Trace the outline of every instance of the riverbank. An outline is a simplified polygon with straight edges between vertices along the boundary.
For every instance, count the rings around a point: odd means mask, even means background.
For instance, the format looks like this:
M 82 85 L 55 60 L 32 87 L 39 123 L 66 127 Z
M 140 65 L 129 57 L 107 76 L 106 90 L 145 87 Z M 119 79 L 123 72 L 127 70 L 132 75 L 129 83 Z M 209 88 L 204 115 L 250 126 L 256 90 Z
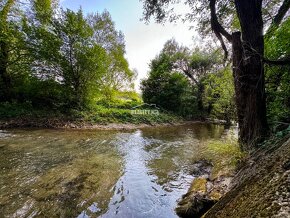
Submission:
M 230 183 L 222 177 L 222 180 L 218 179 L 207 179 L 211 174 L 211 170 L 207 171 L 200 177 L 194 180 L 190 189 L 180 202 L 177 211 L 184 217 L 201 217 L 209 218 L 218 217 L 222 218 L 229 217 L 290 217 L 290 136 L 289 127 L 287 131 L 281 132 L 274 138 L 266 142 L 257 150 L 253 153 L 249 154 L 240 164 L 233 177 L 229 177 Z M 214 189 L 222 190 L 216 198 L 212 194 Z M 203 164 L 202 169 L 211 169 L 207 164 Z
M 55 118 L 45 119 L 47 118 L 31 119 L 15 118 L 13 119 L 0 120 L 0 129 L 24 128 L 41 128 L 64 129 L 80 129 L 87 130 L 91 129 L 100 130 L 131 130 L 135 129 L 155 127 L 164 126 L 176 126 L 190 124 L 195 123 L 201 121 L 186 121 L 181 119 L 174 121 L 155 122 L 151 123 L 95 123 L 84 121 L 79 121 L 67 120 Z
M 182 124 L 186 121 L 181 117 L 165 111 L 161 111 L 157 114 L 154 113 L 150 114 L 134 114 L 131 109 L 127 107 L 123 108 L 123 105 L 116 107 L 108 107 L 97 105 L 92 108 L 79 110 L 73 109 L 52 109 L 33 107 L 29 104 L 9 104 L 0 104 L 0 128 L 28 128 L 32 127 L 41 128 L 56 128 L 79 129 L 134 129 L 152 126 Z
M 179 216 L 184 218 L 195 217 L 200 217 L 224 196 L 230 189 L 230 185 L 233 179 L 237 165 L 246 156 L 240 149 L 235 134 L 235 130 L 233 129 L 224 135 L 227 137 L 222 137 L 220 141 L 210 141 L 205 145 L 204 145 L 201 154 L 200 152 L 201 159 L 195 161 L 191 167 L 191 174 L 194 178 L 189 189 L 185 195 L 183 195 L 176 208 L 176 212 Z
M 88 108 L 78 109 L 59 107 L 51 108 L 38 106 L 34 106 L 30 103 L 0 103 L 0 128 L 4 129 L 9 128 L 40 128 L 91 129 L 99 129 L 104 130 L 108 129 L 121 130 L 161 126 L 181 125 L 194 122 L 201 122 L 225 125 L 230 125 L 224 120 L 206 119 L 202 114 L 191 115 L 187 118 L 177 115 L 171 112 L 159 109 L 157 114 L 155 108 L 151 113 L 150 106 L 148 110 L 146 103 L 144 113 L 136 113 L 132 103 L 126 103 L 122 102 L 117 104 L 116 102 L 109 105 L 105 105 L 97 104 Z
M 118 121 L 120 122 L 104 123 L 98 123 L 84 120 L 59 118 L 39 118 L 25 117 L 27 118 L 19 117 L 21 118 L 0 119 L 0 129 L 26 128 L 40 128 L 63 129 L 79 129 L 88 130 L 92 129 L 99 130 L 131 130 L 145 128 L 167 126 L 173 126 L 188 125 L 196 123 L 207 123 L 221 125 L 228 125 L 223 121 L 206 119 L 208 120 L 185 120 L 179 117 L 177 118 L 167 119 L 154 122 L 143 119 L 143 121 L 135 123 L 126 122 Z
M 277 141 L 271 141 L 263 146 L 249 157 L 237 173 L 232 181 L 230 191 L 207 212 L 204 216 L 206 218 L 218 217 L 222 218 L 227 217 L 290 217 L 290 134 L 287 134 L 284 138 Z

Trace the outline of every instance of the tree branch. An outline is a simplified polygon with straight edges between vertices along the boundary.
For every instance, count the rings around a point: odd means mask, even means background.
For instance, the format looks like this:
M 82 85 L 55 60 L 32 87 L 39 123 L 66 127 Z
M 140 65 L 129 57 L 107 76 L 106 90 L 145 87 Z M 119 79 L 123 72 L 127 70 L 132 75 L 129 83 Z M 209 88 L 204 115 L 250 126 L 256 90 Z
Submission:
M 273 20 L 272 24 L 277 25 L 277 26 L 280 25 L 283 19 L 290 7 L 290 0 L 284 0 L 283 4 L 281 6 L 278 11 L 278 12 L 275 16 Z
M 224 59 L 226 62 L 228 55 L 228 51 L 222 36 L 219 32 L 214 31 L 215 33 L 215 34 L 220 42 L 223 50 L 224 50 Z
M 223 39 L 223 35 L 230 43 L 232 40 L 232 35 L 227 32 L 222 26 L 219 22 L 218 19 L 216 12 L 216 6 L 215 8 L 216 2 L 216 0 L 210 0 L 211 21 L 211 27 L 213 31 L 217 37 L 221 44 L 222 48 L 223 49 L 225 53 L 225 57 L 224 59 L 226 60 L 228 56 L 228 52 L 227 48 Z
M 283 4 L 282 4 L 277 13 L 274 17 L 274 19 L 273 19 L 271 24 L 267 32 L 267 34 L 268 34 L 274 31 L 278 28 L 286 14 L 290 7 L 290 0 L 284 0 Z
M 266 58 L 263 58 L 264 63 L 271 65 L 282 65 L 280 66 L 285 65 L 290 65 L 290 57 L 286 57 L 284 58 L 279 59 L 277 60 L 270 60 Z
M 187 70 L 183 70 L 184 74 L 190 78 L 194 83 L 198 84 L 198 81 L 194 78 L 192 74 L 188 72 L 190 71 Z
M 216 13 L 216 9 L 215 4 L 216 6 L 216 0 L 210 0 L 210 4 L 211 18 L 211 26 L 214 32 L 218 32 L 221 36 L 222 34 L 230 43 L 232 40 L 232 35 L 226 31 L 220 23 L 219 24 L 218 18 Z

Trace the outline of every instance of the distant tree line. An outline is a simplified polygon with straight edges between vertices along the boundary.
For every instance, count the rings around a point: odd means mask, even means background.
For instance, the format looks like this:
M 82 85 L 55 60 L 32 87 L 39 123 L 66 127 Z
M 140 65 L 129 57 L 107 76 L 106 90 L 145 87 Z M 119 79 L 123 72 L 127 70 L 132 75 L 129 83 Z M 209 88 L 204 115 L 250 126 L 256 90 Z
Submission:
M 173 39 L 166 41 L 162 50 L 151 62 L 148 77 L 141 82 L 141 88 L 143 95 L 143 100 L 148 103 L 154 103 L 164 109 L 180 115 L 186 118 L 195 119 L 212 118 L 226 120 L 228 123 L 232 120 L 237 120 L 235 100 L 234 80 L 230 64 L 224 64 L 222 54 L 220 50 L 208 48 L 200 48 L 196 47 L 192 49 L 180 45 Z M 286 128 L 290 121 L 290 69 L 289 65 L 265 65 L 265 77 L 267 112 L 267 118 L 272 127 L 276 127 L 283 123 Z M 268 58 L 276 59 L 282 56 L 290 56 L 290 31 L 290 19 L 287 19 L 273 34 L 272 38 L 267 38 L 265 42 L 265 52 Z
M 209 49 L 206 52 L 205 49 L 197 48 L 191 49 L 187 47 L 179 45 L 173 38 L 165 43 L 162 51 L 151 61 L 149 74 L 148 78 L 142 81 L 141 86 L 144 101 L 150 103 L 154 103 L 166 110 L 171 111 L 187 118 L 194 119 L 203 119 L 208 117 L 225 120 L 229 123 L 235 119 L 234 89 L 232 77 L 229 67 L 223 65 L 221 52 L 219 50 Z
M 283 100 L 278 100 L 271 94 L 267 96 L 267 92 L 277 91 L 282 92 L 286 91 L 282 84 L 286 81 L 288 76 L 277 76 L 280 83 L 273 85 L 275 89 L 269 89 L 270 86 L 265 83 L 267 74 L 269 75 L 268 67 L 275 71 L 274 66 L 283 66 L 284 73 L 288 70 L 286 66 L 290 66 L 290 56 L 285 47 L 277 44 L 282 41 L 288 45 L 289 43 L 284 36 L 288 34 L 289 26 L 286 20 L 289 19 L 290 0 L 231 0 L 222 1 L 214 0 L 184 0 L 180 1 L 170 0 L 143 0 L 144 18 L 148 22 L 152 17 L 158 22 L 164 22 L 164 20 L 175 20 L 180 18 L 197 23 L 197 28 L 202 35 L 207 36 L 212 32 L 214 33 L 214 38 L 220 42 L 221 47 L 224 51 L 225 60 L 228 58 L 229 50 L 232 55 L 231 59 L 234 78 L 235 98 L 237 113 L 237 119 L 239 126 L 239 136 L 241 143 L 247 148 L 251 148 L 266 138 L 269 134 L 268 115 L 270 110 L 276 107 L 283 111 L 279 116 L 284 116 L 288 106 L 287 94 Z M 187 6 L 189 10 L 186 14 L 180 14 L 174 10 L 174 4 L 183 4 Z M 276 50 L 276 55 L 270 54 L 267 51 L 269 44 Z M 270 102 L 276 102 L 273 104 L 269 107 Z M 277 50 L 282 49 L 282 52 Z
M 118 92 L 132 90 L 135 72 L 129 69 L 128 63 L 125 57 L 125 46 L 124 35 L 116 29 L 109 12 L 84 15 L 80 8 L 77 12 L 60 8 L 58 2 L 53 0 L 35 0 L 31 1 L 3 0 L 0 5 L 0 102 L 29 102 L 36 106 L 81 108 L 89 106 L 101 98 L 110 99 Z

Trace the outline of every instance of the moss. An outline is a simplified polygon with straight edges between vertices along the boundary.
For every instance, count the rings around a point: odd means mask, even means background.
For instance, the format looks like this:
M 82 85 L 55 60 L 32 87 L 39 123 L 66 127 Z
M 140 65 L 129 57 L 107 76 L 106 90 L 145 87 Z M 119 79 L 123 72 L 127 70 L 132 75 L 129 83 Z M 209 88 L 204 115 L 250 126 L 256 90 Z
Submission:
M 190 192 L 199 192 L 204 194 L 204 192 L 205 194 L 207 190 L 206 188 L 207 180 L 204 178 L 197 178 L 195 179 L 194 179 L 192 183 L 190 188 Z
M 178 206 L 176 210 L 179 214 L 183 214 L 189 217 L 190 213 L 196 209 L 196 196 L 202 195 L 203 200 L 211 202 L 215 202 L 219 200 L 226 192 L 230 182 L 233 175 L 238 162 L 245 156 L 240 150 L 237 141 L 230 139 L 225 139 L 223 140 L 214 140 L 204 141 L 202 146 L 202 151 L 199 155 L 200 160 L 196 160 L 195 164 L 201 160 L 205 160 L 209 161 L 212 166 L 211 170 L 206 170 L 201 174 L 199 178 L 194 179 L 188 192 L 186 195 L 184 195 Z M 201 165 L 197 167 L 203 168 L 204 166 Z M 203 171 L 199 169 L 199 171 Z M 199 175 L 198 173 L 195 175 Z M 209 179 L 205 178 L 209 177 Z
M 95 201 L 102 202 L 97 206 L 104 210 L 111 196 L 114 193 L 107 191 L 111 189 L 118 179 L 120 175 L 120 159 L 113 154 L 94 154 L 86 157 L 86 161 L 79 159 L 72 161 L 70 165 L 60 166 L 51 170 L 40 177 L 35 185 L 32 197 L 36 202 L 40 212 L 44 210 L 46 214 L 56 214 L 57 216 L 70 217 L 76 216 L 86 209 Z
M 245 155 L 246 154 L 242 153 L 238 145 L 237 141 L 232 140 L 226 141 L 227 140 L 221 141 L 214 141 L 212 140 L 205 143 L 202 153 L 203 158 L 211 161 L 214 167 L 212 172 L 211 177 L 212 180 L 217 178 L 221 176 L 229 176 L 233 175 L 238 163 Z
M 220 192 L 216 191 L 212 191 L 211 193 L 210 191 L 209 198 L 216 200 L 219 200 L 222 196 L 222 194 Z
M 290 172 L 283 168 L 285 162 L 289 159 L 290 153 L 290 140 L 286 141 L 284 140 L 276 144 L 258 150 L 246 163 L 234 180 L 234 188 L 223 197 L 205 216 L 206 217 L 255 217 L 284 217 L 290 214 L 288 208 L 283 202 L 289 202 L 290 193 L 287 189 L 289 186 L 289 180 Z M 280 213 L 284 213 L 284 215 L 279 216 Z

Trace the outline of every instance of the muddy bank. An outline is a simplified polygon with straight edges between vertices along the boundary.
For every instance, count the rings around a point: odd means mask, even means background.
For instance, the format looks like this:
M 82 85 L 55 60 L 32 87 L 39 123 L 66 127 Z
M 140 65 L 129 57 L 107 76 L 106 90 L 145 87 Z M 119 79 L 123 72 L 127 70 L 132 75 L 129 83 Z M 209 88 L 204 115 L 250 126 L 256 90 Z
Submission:
M 206 213 L 204 217 L 282 217 L 290 217 L 290 135 L 288 134 L 279 142 L 266 145 L 254 153 L 246 162 L 244 166 L 235 176 L 231 185 L 231 190 Z
M 116 130 L 129 129 L 133 129 L 149 127 L 153 126 L 180 125 L 188 123 L 183 121 L 175 123 L 142 123 L 138 124 L 128 123 L 93 123 L 82 121 L 78 121 L 63 119 L 54 118 L 46 119 L 42 118 L 36 119 L 28 119 L 24 118 L 24 119 L 19 118 L 19 119 L 0 120 L 0 128 L 4 129 L 13 128 L 30 128 L 28 127 L 37 128 L 42 128 L 65 129 L 99 129 L 104 130 L 109 129 Z
M 16 118 L 18 119 L 0 120 L 0 129 L 23 128 L 41 128 L 64 129 L 86 129 L 109 130 L 132 130 L 136 129 L 152 127 L 167 126 L 176 126 L 189 124 L 196 123 L 208 123 L 224 125 L 224 123 L 216 121 L 187 121 L 170 122 L 158 123 L 137 123 L 139 124 L 131 123 L 94 123 L 83 121 L 77 121 L 65 119 L 53 118 L 48 119 L 44 118 L 35 119 L 25 118 Z
M 195 162 L 191 167 L 191 174 L 194 178 L 188 191 L 185 195 L 183 195 L 176 208 L 176 213 L 181 217 L 200 217 L 207 211 L 223 196 L 230 190 L 230 184 L 233 178 L 237 164 L 243 159 L 245 154 L 241 151 L 235 137 L 231 134 L 230 138 L 227 137 L 217 143 L 218 142 L 208 142 L 199 155 L 203 158 Z
M 269 142 L 249 156 L 244 162 L 233 178 L 231 180 L 230 184 L 223 181 L 224 185 L 218 182 L 219 178 L 214 180 L 209 179 L 203 175 L 208 175 L 208 172 L 194 180 L 191 188 L 187 194 L 185 195 L 177 208 L 177 212 L 184 217 L 204 217 L 208 218 L 217 217 L 223 218 L 228 217 L 279 217 L 283 218 L 290 217 L 290 133 L 281 140 Z M 210 183 L 220 190 L 213 192 L 208 187 Z M 218 195 L 214 194 L 216 198 L 212 196 L 212 193 L 218 193 Z M 219 193 L 222 197 L 219 199 Z
M 233 178 L 229 175 L 221 175 L 216 177 L 212 177 L 213 169 L 213 164 L 210 162 L 205 160 L 201 160 L 193 164 L 193 168 L 192 173 L 195 177 L 187 193 L 183 195 L 181 200 L 180 200 L 176 209 L 176 212 L 180 217 L 185 218 L 196 217 L 200 217 L 219 201 L 219 199 L 229 191 L 230 184 Z

